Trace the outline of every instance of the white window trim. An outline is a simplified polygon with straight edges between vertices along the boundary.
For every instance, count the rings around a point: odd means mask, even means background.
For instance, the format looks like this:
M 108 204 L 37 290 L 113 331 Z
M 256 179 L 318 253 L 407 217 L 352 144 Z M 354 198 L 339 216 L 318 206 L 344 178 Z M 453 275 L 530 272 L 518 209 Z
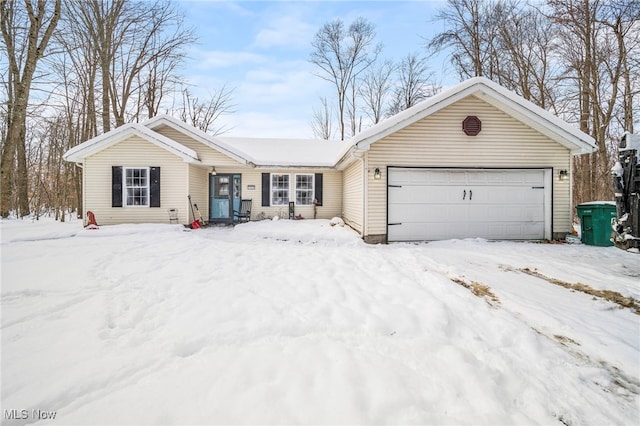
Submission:
M 293 198 L 296 204 L 302 206 L 312 206 L 315 198 L 315 174 L 311 173 L 298 173 L 300 174 L 295 174 L 294 178 L 293 193 Z M 309 176 L 311 179 L 311 193 L 310 202 L 307 204 L 297 204 L 297 190 L 298 192 L 297 183 L 297 176 Z M 305 189 L 299 189 L 301 190 L 308 191 Z
M 270 173 L 270 206 L 277 207 L 288 206 L 291 199 L 291 174 L 287 173 Z M 284 176 L 288 176 L 288 182 L 289 186 L 287 192 L 288 190 L 288 199 L 286 203 L 282 204 L 274 204 L 273 201 L 274 198 L 273 195 L 274 190 L 273 183 L 274 176 Z
M 122 183 L 123 199 L 123 207 L 128 208 L 149 208 L 151 199 L 151 190 L 150 186 L 151 182 L 150 171 L 150 167 L 123 167 L 123 173 L 122 177 L 123 181 Z M 127 179 L 126 181 L 127 174 L 127 170 L 134 170 L 137 169 L 145 169 L 147 172 L 147 204 L 143 205 L 128 205 L 127 188 Z

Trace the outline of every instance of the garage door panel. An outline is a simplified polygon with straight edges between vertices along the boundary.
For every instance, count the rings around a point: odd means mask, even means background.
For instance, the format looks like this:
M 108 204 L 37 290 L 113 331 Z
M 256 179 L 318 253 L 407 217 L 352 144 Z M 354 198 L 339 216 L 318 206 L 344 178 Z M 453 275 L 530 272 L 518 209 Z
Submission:
M 458 221 L 469 221 L 468 210 L 445 205 L 408 204 L 400 206 L 395 205 L 389 207 L 388 214 L 389 223 L 416 223 L 435 222 Z
M 389 225 L 389 231 L 391 235 L 391 229 L 397 237 L 394 241 L 438 240 L 440 239 L 463 238 L 469 233 L 468 224 L 464 222 L 453 223 L 451 222 L 433 222 L 431 223 L 403 223 L 400 225 Z
M 485 202 L 496 204 L 504 204 L 506 205 L 516 203 L 540 204 L 544 199 L 544 191 L 539 189 L 534 189 L 530 186 L 522 187 L 514 187 L 504 186 L 500 186 L 470 189 L 473 191 L 472 201 L 480 203 Z
M 431 240 L 454 238 L 480 237 L 491 239 L 539 239 L 545 236 L 545 210 L 550 202 L 545 202 L 545 170 L 490 170 L 404 169 L 390 167 L 388 177 L 388 224 L 388 241 Z
M 470 216 L 481 217 L 486 217 L 485 221 L 490 222 L 508 221 L 511 222 L 515 221 L 528 222 L 544 222 L 544 212 L 541 212 L 537 206 L 522 206 L 512 205 L 510 206 L 481 206 L 477 208 L 479 210 L 485 207 L 485 212 L 480 211 L 476 213 L 476 207 L 473 208 Z
M 463 197 L 463 187 L 442 187 L 419 185 L 404 185 L 401 187 L 388 187 L 388 196 L 389 204 L 436 204 L 440 205 L 445 204 L 460 203 L 464 202 Z

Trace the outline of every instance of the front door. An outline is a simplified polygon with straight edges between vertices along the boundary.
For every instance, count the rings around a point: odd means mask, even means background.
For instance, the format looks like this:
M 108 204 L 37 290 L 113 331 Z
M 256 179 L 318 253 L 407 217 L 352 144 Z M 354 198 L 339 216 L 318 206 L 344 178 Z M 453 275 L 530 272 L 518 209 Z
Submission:
M 240 175 L 222 174 L 210 175 L 210 222 L 231 222 L 233 219 L 233 211 L 239 208 L 240 193 L 241 189 L 240 182 Z

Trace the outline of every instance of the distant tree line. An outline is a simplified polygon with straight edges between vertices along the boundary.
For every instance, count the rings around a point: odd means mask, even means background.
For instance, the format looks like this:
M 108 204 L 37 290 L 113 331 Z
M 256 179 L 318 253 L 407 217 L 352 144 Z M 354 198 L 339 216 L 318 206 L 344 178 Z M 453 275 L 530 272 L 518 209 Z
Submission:
M 73 146 L 126 123 L 138 121 L 168 112 L 203 130 L 215 134 L 225 130 L 214 126 L 214 121 L 234 108 L 231 99 L 233 90 L 225 86 L 211 91 L 209 99 L 197 99 L 179 74 L 187 49 L 196 39 L 193 29 L 185 27 L 179 5 L 168 0 L 133 1 L 128 0 L 0 0 L 0 28 L 3 36 L 0 45 L 0 81 L 3 89 L 0 109 L 1 177 L 0 216 L 51 213 L 58 219 L 64 220 L 65 211 L 72 210 L 82 211 L 82 169 L 62 160 L 63 153 Z
M 315 34 L 310 61 L 317 66 L 317 75 L 330 82 L 335 89 L 336 100 L 321 99 L 322 108 L 313 111 L 312 127 L 317 137 L 345 139 L 361 131 L 363 116 L 368 120 L 365 125 L 374 124 L 437 93 L 441 88 L 427 64 L 432 54 L 446 53 L 460 80 L 476 76 L 485 76 L 578 127 L 597 141 L 598 152 L 574 157 L 573 191 L 574 205 L 587 201 L 612 199 L 610 170 L 617 155 L 617 141 L 624 132 L 633 132 L 638 121 L 640 82 L 640 0 L 546 0 L 531 2 L 512 0 L 448 0 L 433 19 L 447 29 L 426 41 L 421 54 L 411 52 L 397 64 L 381 59 L 382 48 L 376 43 L 374 25 L 359 17 L 349 26 L 338 20 L 326 24 Z

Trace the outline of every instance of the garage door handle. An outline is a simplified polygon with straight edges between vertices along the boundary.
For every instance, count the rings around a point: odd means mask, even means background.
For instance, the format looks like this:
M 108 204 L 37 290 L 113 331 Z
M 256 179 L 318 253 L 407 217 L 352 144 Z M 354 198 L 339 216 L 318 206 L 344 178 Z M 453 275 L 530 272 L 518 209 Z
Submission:
M 465 200 L 466 196 L 466 190 L 464 190 L 463 193 L 463 200 Z
M 472 199 L 472 190 L 470 190 L 469 192 L 470 198 L 470 202 Z
M 401 223 L 388 223 L 388 226 L 401 225 L 403 224 Z

